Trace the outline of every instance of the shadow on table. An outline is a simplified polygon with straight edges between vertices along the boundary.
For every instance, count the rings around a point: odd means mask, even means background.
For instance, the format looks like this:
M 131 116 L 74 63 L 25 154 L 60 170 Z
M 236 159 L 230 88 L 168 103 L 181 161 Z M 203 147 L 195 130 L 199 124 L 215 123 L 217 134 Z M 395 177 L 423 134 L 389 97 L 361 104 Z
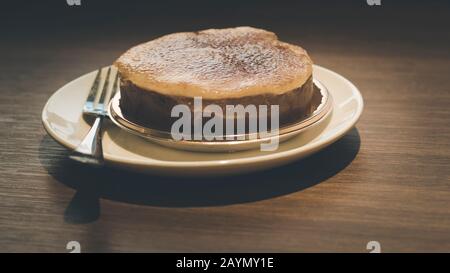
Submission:
M 333 176 L 349 165 L 356 156 L 360 147 L 360 139 L 358 131 L 355 127 L 341 139 L 320 152 L 309 157 L 284 166 L 269 170 L 237 176 L 202 178 L 179 178 L 161 177 L 135 173 L 108 167 L 98 168 L 81 165 L 68 159 L 68 152 L 47 136 L 41 141 L 40 152 L 40 160 L 51 176 L 61 183 L 78 190 L 66 210 L 65 217 L 67 222 L 82 223 L 95 221 L 100 215 L 99 197 L 117 201 L 151 206 L 174 207 L 186 207 L 217 206 L 257 201 L 297 192 L 322 182 Z

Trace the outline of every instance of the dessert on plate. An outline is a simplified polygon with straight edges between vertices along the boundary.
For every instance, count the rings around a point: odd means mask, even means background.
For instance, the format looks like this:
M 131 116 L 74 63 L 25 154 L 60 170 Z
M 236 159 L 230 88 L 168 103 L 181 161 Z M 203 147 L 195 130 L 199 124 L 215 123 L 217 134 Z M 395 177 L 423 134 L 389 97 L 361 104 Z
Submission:
M 216 104 L 225 110 L 225 105 L 279 105 L 279 127 L 295 122 L 314 111 L 311 101 L 314 93 L 314 86 L 312 78 L 312 62 L 306 51 L 299 46 L 280 41 L 273 32 L 250 27 L 237 27 L 222 29 L 211 29 L 195 32 L 185 32 L 170 34 L 136 46 L 127 51 L 114 62 L 120 74 L 120 109 L 127 119 L 137 124 L 161 130 L 169 130 L 176 118 L 171 117 L 171 110 L 175 105 L 186 104 L 193 111 L 194 97 L 201 97 L 203 105 Z

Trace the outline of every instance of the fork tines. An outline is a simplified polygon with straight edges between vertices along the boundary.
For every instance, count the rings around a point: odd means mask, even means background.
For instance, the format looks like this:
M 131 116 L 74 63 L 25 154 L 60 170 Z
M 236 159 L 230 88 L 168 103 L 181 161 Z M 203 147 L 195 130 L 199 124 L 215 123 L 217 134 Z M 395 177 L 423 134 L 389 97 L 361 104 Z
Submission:
M 107 115 L 107 107 L 111 98 L 114 96 L 117 91 L 118 83 L 118 74 L 116 69 L 112 69 L 111 66 L 107 68 L 106 75 L 102 78 L 102 68 L 98 68 L 96 76 L 92 85 L 85 104 L 82 111 L 86 114 L 103 115 Z M 113 73 L 114 81 L 112 87 L 110 89 L 111 75 Z

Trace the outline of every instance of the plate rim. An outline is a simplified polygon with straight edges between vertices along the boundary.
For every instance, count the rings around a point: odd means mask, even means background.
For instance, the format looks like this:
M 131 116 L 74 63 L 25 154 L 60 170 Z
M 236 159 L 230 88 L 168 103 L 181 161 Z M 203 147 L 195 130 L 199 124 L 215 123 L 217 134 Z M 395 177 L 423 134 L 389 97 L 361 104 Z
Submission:
M 353 83 L 343 76 L 327 68 L 315 64 L 314 67 L 327 71 L 344 82 L 349 86 L 357 102 L 357 105 L 355 113 L 350 120 L 346 122 L 344 126 L 340 128 L 328 138 L 326 138 L 284 151 L 277 152 L 277 151 L 266 154 L 261 153 L 253 156 L 238 158 L 219 160 L 205 160 L 183 161 L 169 161 L 156 159 L 149 157 L 143 157 L 146 159 L 132 159 L 114 155 L 114 154 L 105 153 L 105 162 L 117 165 L 125 165 L 137 167 L 145 167 L 149 169 L 156 167 L 161 168 L 202 168 L 207 167 L 249 164 L 284 158 L 291 158 L 301 154 L 306 151 L 314 151 L 323 146 L 330 145 L 339 139 L 355 126 L 360 118 L 364 108 L 364 102 L 361 94 L 358 89 Z M 92 71 L 81 76 L 67 83 L 61 87 L 49 97 L 42 111 L 41 118 L 45 129 L 48 134 L 59 143 L 65 147 L 71 149 L 76 148 L 72 144 L 61 138 L 51 130 L 46 117 L 47 108 L 54 97 L 63 89 L 72 84 L 78 79 L 96 71 Z M 183 151 L 187 153 L 199 153 L 197 152 Z M 333 114 L 335 110 L 334 107 L 330 114 Z M 327 87 L 331 94 L 332 96 L 332 91 Z

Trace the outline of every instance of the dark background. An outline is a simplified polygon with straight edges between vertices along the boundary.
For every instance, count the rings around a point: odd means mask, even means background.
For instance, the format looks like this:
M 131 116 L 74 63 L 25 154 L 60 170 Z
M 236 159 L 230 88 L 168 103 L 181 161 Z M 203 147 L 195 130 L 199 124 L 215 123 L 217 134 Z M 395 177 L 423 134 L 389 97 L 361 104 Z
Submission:
M 85 252 L 134 251 L 316 251 L 366 252 L 367 241 L 378 240 L 385 252 L 414 251 L 450 251 L 450 49 L 450 1 L 382 1 L 382 6 L 368 6 L 365 1 L 229 1 L 117 1 L 81 0 L 82 6 L 69 7 L 64 0 L 53 1 L 10 1 L 1 3 L 0 13 L 0 251 L 48 251 L 64 252 L 67 241 L 78 240 Z M 268 29 L 277 33 L 281 40 L 298 44 L 307 49 L 315 63 L 333 70 L 351 80 L 361 90 L 366 107 L 357 126 L 338 142 L 309 158 L 272 170 L 230 178 L 182 179 L 147 176 L 110 169 L 92 169 L 77 165 L 67 159 L 67 151 L 48 137 L 41 125 L 41 111 L 49 96 L 66 83 L 85 73 L 110 64 L 129 47 L 167 33 L 246 25 Z
M 68 70 L 64 74 L 68 80 L 104 65 L 110 64 L 129 47 L 165 34 L 175 32 L 246 25 L 268 29 L 278 34 L 281 40 L 296 43 L 307 49 L 315 62 L 335 70 L 334 62 L 327 62 L 327 58 L 322 59 L 323 54 L 328 55 L 335 54 L 344 58 L 347 53 L 363 55 L 396 56 L 402 54 L 414 65 L 421 61 L 431 57 L 447 58 L 450 41 L 449 29 L 450 21 L 448 14 L 450 7 L 449 1 L 382 1 L 382 6 L 368 6 L 365 0 L 343 1 L 233 1 L 130 1 L 82 0 L 81 6 L 68 6 L 65 0 L 51 0 L 49 1 L 8 1 L 3 3 L 0 12 L 0 28 L 1 38 L 0 51 L 3 67 L 10 67 L 19 62 L 30 63 L 37 71 L 41 65 L 50 65 L 54 62 L 65 62 Z M 27 54 L 34 54 L 32 58 Z M 3 92 L 5 87 L 0 86 Z
M 399 43 L 422 47 L 425 54 L 434 54 L 449 47 L 449 30 L 450 20 L 448 14 L 450 5 L 448 1 L 413 1 L 403 0 L 391 1 L 383 0 L 381 6 L 368 6 L 365 0 L 343 1 L 232 1 L 129 1 L 81 0 L 82 6 L 68 6 L 65 0 L 52 0 L 48 1 L 9 1 L 2 3 L 1 14 L 1 23 L 2 45 L 7 47 L 9 43 L 23 42 L 23 51 L 39 48 L 45 50 L 47 43 L 60 44 L 55 53 L 64 50 L 64 46 L 82 46 L 92 43 L 96 45 L 106 39 L 115 46 L 108 45 L 108 50 L 115 50 L 119 53 L 133 45 L 167 33 L 247 25 L 263 28 L 276 32 L 281 39 L 297 41 L 312 53 L 322 50 L 331 51 L 336 50 L 336 44 L 344 45 L 347 51 L 357 51 L 364 47 L 369 47 L 373 53 L 399 53 L 395 45 Z M 105 59 L 105 65 L 114 61 Z

